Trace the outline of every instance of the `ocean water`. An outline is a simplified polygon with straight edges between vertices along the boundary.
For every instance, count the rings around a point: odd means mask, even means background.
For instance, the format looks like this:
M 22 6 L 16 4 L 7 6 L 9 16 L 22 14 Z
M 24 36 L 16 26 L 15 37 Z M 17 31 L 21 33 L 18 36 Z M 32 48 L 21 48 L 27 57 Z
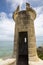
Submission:
M 0 41 L 0 58 L 2 58 L 12 56 L 13 52 L 13 48 L 14 42 L 12 41 Z M 38 47 L 39 46 L 43 46 L 43 36 L 39 36 L 41 37 L 37 37 L 36 40 L 36 46 Z
M 10 56 L 13 54 L 13 46 L 14 42 L 12 41 L 0 41 L 0 58 L 2 58 Z
M 43 36 L 37 36 L 36 38 L 36 42 L 37 48 L 39 46 L 43 46 Z

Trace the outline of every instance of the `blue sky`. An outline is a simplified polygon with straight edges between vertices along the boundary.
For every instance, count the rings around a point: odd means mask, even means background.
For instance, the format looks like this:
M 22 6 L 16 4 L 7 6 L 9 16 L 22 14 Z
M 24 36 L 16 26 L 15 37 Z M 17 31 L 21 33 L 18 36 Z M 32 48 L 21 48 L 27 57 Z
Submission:
M 35 9 L 37 16 L 34 22 L 35 33 L 36 39 L 37 41 L 41 41 L 43 44 L 43 38 L 42 40 L 43 36 L 43 0 L 0 0 L 0 41 L 13 41 L 14 39 L 14 34 L 15 22 L 14 22 L 12 17 L 13 13 L 16 9 L 17 6 L 20 5 L 20 9 L 24 9 L 25 8 L 25 4 L 26 2 L 30 3 L 30 6 L 34 9 Z M 36 43 L 39 45 L 42 45 L 38 43 Z

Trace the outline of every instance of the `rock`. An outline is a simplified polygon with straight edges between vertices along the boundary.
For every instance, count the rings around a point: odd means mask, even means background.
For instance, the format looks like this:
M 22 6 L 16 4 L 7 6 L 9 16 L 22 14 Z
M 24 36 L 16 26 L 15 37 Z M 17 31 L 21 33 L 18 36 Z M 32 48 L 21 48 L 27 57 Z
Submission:
M 2 60 L 0 61 L 0 65 L 9 65 L 14 63 L 16 59 L 11 58 L 11 59 Z

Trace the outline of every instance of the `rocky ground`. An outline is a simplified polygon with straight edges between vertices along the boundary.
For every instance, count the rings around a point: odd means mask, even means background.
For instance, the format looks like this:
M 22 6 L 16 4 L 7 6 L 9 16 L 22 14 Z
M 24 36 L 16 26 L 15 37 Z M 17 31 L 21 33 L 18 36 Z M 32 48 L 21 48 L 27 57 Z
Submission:
M 16 59 L 11 58 L 13 59 L 8 59 L 4 60 L 0 59 L 0 65 L 15 65 L 15 63 Z M 29 60 L 29 65 L 43 65 L 43 60 L 39 59 L 39 61 L 38 62 L 30 61 Z
M 35 62 L 29 61 L 29 65 L 43 65 L 43 61 L 41 59 L 39 62 Z
M 5 59 L 7 60 L 0 59 L 0 65 L 13 65 L 15 63 L 15 59 L 11 58 L 12 59 Z

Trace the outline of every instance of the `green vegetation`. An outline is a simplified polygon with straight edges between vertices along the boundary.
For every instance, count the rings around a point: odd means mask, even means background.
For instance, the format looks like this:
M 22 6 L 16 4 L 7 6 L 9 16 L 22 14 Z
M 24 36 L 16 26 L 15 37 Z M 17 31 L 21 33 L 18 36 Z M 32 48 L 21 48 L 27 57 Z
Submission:
M 41 46 L 37 48 L 37 51 L 39 58 L 43 60 L 43 46 L 42 48 Z

